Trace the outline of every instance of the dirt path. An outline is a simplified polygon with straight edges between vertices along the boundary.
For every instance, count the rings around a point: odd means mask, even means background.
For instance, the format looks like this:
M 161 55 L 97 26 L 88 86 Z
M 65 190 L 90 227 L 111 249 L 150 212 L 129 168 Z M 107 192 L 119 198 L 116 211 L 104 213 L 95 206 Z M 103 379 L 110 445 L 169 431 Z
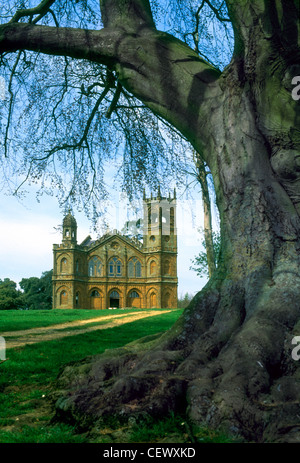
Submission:
M 81 320 L 60 324 L 52 325 L 48 327 L 41 327 L 17 331 L 12 331 L 1 333 L 1 336 L 4 337 L 6 344 L 6 349 L 10 349 L 24 346 L 29 344 L 33 344 L 50 340 L 58 339 L 69 336 L 74 336 L 85 333 L 98 330 L 102 330 L 115 327 L 141 319 L 169 312 L 172 310 L 161 310 L 163 311 L 136 312 L 133 314 L 121 314 L 104 317 L 99 317 L 85 320 Z M 85 328 L 68 330 L 67 328 L 72 328 L 76 326 L 80 326 L 98 322 L 103 323 Z M 12 337 L 15 339 L 8 339 Z M 59 330 L 65 330 L 62 332 Z

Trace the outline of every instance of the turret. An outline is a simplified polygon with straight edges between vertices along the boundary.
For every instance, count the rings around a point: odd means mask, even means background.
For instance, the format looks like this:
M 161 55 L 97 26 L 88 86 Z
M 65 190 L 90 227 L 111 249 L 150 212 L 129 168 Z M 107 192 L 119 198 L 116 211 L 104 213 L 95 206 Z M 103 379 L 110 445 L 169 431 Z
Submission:
M 76 220 L 72 215 L 70 211 L 69 212 L 65 217 L 63 221 L 63 243 L 66 244 L 77 244 L 77 224 Z

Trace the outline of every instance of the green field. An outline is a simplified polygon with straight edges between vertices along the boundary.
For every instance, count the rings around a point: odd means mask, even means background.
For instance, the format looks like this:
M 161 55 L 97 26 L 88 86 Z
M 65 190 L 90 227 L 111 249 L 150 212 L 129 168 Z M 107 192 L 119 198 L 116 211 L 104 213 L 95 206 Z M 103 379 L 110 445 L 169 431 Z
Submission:
M 116 327 L 39 343 L 6 350 L 6 356 L 7 360 L 0 365 L 0 443 L 30 442 L 34 443 L 51 442 L 111 442 L 111 434 L 118 431 L 113 431 L 97 435 L 77 434 L 67 425 L 51 423 L 53 409 L 48 398 L 53 384 L 61 368 L 67 363 L 79 360 L 87 356 L 101 353 L 108 349 L 120 347 L 139 338 L 167 330 L 171 327 L 183 311 L 175 309 L 170 312 L 135 321 Z M 88 311 L 52 310 L 54 311 L 0 311 L 0 336 L 7 331 L 15 331 L 15 338 L 18 338 L 18 331 L 35 327 L 49 326 L 70 321 L 88 319 L 103 316 L 103 323 L 107 322 L 110 316 L 125 313 L 124 310 Z M 164 439 L 170 434 L 178 434 L 178 439 L 190 439 L 183 418 L 171 416 L 160 421 L 130 429 L 130 434 L 125 436 L 128 442 L 153 442 L 158 439 Z M 202 430 L 196 434 L 199 441 L 224 441 L 222 437 L 206 430 Z M 138 310 L 128 310 L 126 313 L 133 313 Z

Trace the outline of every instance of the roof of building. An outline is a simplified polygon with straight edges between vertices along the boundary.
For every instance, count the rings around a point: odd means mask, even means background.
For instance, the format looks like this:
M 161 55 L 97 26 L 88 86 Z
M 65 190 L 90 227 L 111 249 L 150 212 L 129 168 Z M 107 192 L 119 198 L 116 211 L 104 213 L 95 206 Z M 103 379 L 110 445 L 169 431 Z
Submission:
M 63 221 L 63 226 L 77 226 L 77 224 L 76 220 L 73 215 L 72 215 L 70 211 L 69 212 L 64 218 Z

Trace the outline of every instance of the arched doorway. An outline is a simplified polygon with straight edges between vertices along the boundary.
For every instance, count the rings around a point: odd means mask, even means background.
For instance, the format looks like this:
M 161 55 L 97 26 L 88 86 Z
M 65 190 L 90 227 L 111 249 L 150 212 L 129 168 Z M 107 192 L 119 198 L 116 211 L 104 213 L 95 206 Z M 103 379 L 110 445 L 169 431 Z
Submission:
M 66 290 L 64 288 L 60 293 L 60 305 L 62 306 L 66 306 L 68 303 L 68 294 Z
M 128 299 L 128 306 L 130 307 L 137 308 L 141 308 L 141 299 L 139 294 L 136 290 L 132 290 L 129 292 Z
M 119 308 L 120 306 L 120 296 L 118 292 L 119 291 L 114 290 L 110 293 L 109 300 L 109 307 L 115 308 Z
M 98 310 L 102 309 L 102 299 L 100 294 L 98 290 L 95 289 L 91 291 L 90 298 L 90 308 L 93 309 Z
M 153 290 L 150 294 L 150 308 L 156 308 L 157 306 L 157 297 L 155 292 Z

